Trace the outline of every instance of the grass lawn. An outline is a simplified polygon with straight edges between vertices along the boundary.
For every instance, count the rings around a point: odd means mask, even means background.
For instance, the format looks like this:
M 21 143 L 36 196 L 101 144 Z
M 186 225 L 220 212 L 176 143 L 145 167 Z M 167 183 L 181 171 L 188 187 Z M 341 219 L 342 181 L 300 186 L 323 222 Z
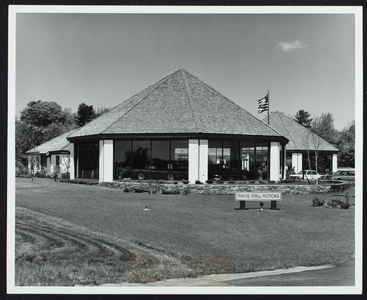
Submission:
M 277 211 L 267 210 L 260 212 L 258 203 L 249 204 L 253 209 L 237 210 L 239 203 L 234 201 L 234 195 L 173 195 L 126 193 L 121 190 L 97 186 L 89 186 L 55 182 L 48 179 L 35 179 L 17 178 L 16 186 L 17 228 L 16 254 L 17 258 L 16 274 L 25 274 L 22 270 L 50 263 L 49 270 L 58 263 L 58 272 L 50 283 L 56 285 L 67 285 L 78 283 L 96 284 L 121 281 L 144 282 L 176 277 L 192 277 L 204 274 L 246 272 L 313 265 L 336 264 L 354 256 L 354 209 L 334 209 L 322 207 L 311 207 L 312 199 L 316 196 L 327 201 L 336 197 L 343 198 L 332 194 L 304 195 L 284 195 Z M 48 284 L 47 280 L 29 281 L 25 278 L 18 278 L 17 284 Z M 71 249 L 79 249 L 77 258 L 59 254 L 64 250 L 73 253 Z M 27 256 L 38 246 L 42 248 L 36 258 Z M 81 276 L 72 276 L 76 271 L 85 273 Z M 97 268 L 105 270 L 96 277 Z M 57 251 L 59 259 L 51 259 Z M 148 205 L 149 211 L 143 210 Z M 350 190 L 349 195 L 355 194 Z

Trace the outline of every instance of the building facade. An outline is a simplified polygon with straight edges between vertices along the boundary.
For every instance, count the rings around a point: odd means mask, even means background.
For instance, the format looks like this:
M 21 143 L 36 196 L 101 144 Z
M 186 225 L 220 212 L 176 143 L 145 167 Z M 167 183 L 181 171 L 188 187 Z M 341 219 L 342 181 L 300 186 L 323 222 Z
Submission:
M 212 178 L 245 180 L 250 179 L 267 179 L 275 182 L 285 177 L 284 169 L 285 163 L 285 149 L 288 139 L 183 69 L 179 69 L 171 73 L 96 119 L 87 124 L 67 137 L 70 144 L 70 178 L 94 178 L 101 182 L 119 180 L 123 178 L 148 179 L 188 180 L 192 183 L 205 181 Z
M 67 136 L 71 134 L 77 130 L 72 130 L 34 148 L 27 151 L 28 157 L 28 167 L 31 171 L 32 167 L 34 172 L 45 170 L 48 174 L 52 174 L 56 166 L 59 169 L 60 173 L 64 173 L 69 172 L 70 160 L 70 143 L 67 139 Z
M 275 129 L 289 140 L 289 142 L 286 146 L 286 166 L 288 170 L 292 169 L 297 173 L 302 170 L 308 170 L 306 169 L 316 170 L 321 173 L 336 172 L 338 167 L 338 149 L 334 146 L 322 138 L 283 113 L 276 111 L 278 112 L 272 112 L 269 117 L 269 124 Z

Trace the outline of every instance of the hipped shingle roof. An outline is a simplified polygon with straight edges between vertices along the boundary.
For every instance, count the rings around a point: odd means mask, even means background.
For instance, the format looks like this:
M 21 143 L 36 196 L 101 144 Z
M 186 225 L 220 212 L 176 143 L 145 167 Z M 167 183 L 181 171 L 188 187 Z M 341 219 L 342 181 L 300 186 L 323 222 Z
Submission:
M 312 141 L 317 140 L 317 150 L 321 151 L 325 151 L 338 152 L 338 149 L 334 146 L 299 123 L 293 119 L 288 117 L 283 113 L 277 111 L 271 113 L 269 117 L 269 122 L 271 127 L 275 129 L 289 140 L 289 142 L 286 147 L 287 151 L 294 151 L 299 150 L 303 151 L 308 150 L 315 150 L 315 146 Z M 312 139 L 312 137 L 316 137 L 316 139 Z
M 68 151 L 69 151 L 70 142 L 66 138 L 77 130 L 78 129 L 74 129 L 57 137 L 42 144 L 34 148 L 27 151 L 27 153 L 36 152 L 39 154 L 46 154 L 47 152 Z
M 101 134 L 132 134 L 193 133 L 224 134 L 233 134 L 259 136 L 282 136 L 277 131 L 255 117 L 183 69 L 179 69 L 166 76 L 96 119 L 87 124 L 69 136 L 70 138 Z

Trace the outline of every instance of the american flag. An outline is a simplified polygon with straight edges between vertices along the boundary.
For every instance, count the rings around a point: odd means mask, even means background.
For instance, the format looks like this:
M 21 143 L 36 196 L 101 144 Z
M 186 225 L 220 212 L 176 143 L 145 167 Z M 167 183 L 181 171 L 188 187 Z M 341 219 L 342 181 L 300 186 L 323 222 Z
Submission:
M 265 97 L 259 100 L 258 101 L 258 112 L 259 114 L 265 111 L 268 111 L 269 109 L 269 95 L 268 93 Z

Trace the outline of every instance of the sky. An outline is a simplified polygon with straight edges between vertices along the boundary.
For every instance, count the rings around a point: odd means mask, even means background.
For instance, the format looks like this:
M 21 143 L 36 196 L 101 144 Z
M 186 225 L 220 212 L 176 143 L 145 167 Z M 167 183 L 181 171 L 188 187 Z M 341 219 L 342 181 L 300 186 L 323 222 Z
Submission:
M 333 114 L 335 128 L 341 130 L 355 118 L 355 14 L 232 14 L 135 14 L 117 13 L 113 14 L 67 13 L 17 13 L 16 18 L 16 115 L 25 108 L 28 102 L 37 100 L 58 102 L 63 108 L 70 108 L 75 113 L 79 104 L 84 103 L 97 108 L 101 107 L 112 108 L 173 71 L 183 68 L 258 118 L 263 119 L 267 113 L 257 114 L 257 101 L 266 95 L 269 89 L 270 111 L 281 111 L 293 117 L 300 109 L 308 111 L 313 118 L 327 112 Z

